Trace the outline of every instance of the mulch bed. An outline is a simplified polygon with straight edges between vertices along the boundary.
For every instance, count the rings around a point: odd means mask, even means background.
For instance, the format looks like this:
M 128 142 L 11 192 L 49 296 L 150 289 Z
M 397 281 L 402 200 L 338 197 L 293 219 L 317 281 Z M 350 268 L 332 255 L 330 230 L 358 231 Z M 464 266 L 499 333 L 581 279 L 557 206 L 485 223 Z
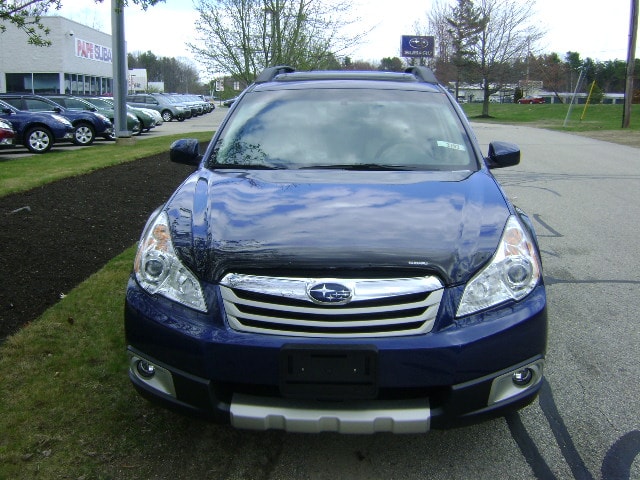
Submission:
M 149 214 L 165 201 L 194 168 L 170 162 L 166 153 L 52 183 L 29 191 L 0 198 L 0 343 L 9 335 L 36 318 L 68 292 L 138 240 Z

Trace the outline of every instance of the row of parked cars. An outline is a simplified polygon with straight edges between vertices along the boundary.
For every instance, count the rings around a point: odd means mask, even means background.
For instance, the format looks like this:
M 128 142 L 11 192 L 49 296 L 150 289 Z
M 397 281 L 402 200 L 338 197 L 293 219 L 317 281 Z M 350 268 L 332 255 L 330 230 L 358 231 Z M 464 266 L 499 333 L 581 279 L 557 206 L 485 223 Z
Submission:
M 58 142 L 71 143 L 81 146 L 91 145 L 97 137 L 111 140 L 115 138 L 114 123 L 115 112 L 113 99 L 108 97 L 81 97 L 61 94 L 39 95 L 17 93 L 13 94 L 0 94 L 0 148 L 23 146 L 33 153 L 46 153 Z M 139 135 L 167 122 L 174 120 L 180 121 L 210 112 L 215 106 L 196 95 L 160 94 L 127 95 L 127 129 L 135 135 Z

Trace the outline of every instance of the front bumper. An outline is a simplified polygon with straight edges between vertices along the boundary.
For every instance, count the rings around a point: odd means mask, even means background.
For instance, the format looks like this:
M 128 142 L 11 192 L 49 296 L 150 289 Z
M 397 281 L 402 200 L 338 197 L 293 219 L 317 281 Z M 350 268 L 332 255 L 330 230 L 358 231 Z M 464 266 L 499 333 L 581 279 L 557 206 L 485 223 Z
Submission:
M 189 321 L 177 313 L 182 309 L 141 292 L 133 280 L 128 288 L 125 315 L 131 381 L 141 395 L 170 408 L 220 422 L 229 422 L 236 427 L 262 430 L 277 429 L 298 432 L 335 431 L 345 433 L 370 433 L 384 431 L 399 433 L 414 433 L 465 425 L 502 415 L 507 411 L 522 408 L 535 399 L 543 381 L 543 367 L 546 342 L 546 296 L 542 285 L 518 304 L 470 316 L 464 322 L 423 335 L 394 338 L 363 339 L 357 344 L 375 348 L 377 361 L 376 380 L 377 392 L 374 397 L 335 400 L 284 397 L 281 392 L 281 350 L 293 342 L 311 347 L 320 344 L 346 347 L 354 341 L 306 339 L 239 333 L 229 329 L 220 317 L 207 324 Z M 522 386 L 514 382 L 514 375 L 521 380 L 524 372 L 531 376 Z

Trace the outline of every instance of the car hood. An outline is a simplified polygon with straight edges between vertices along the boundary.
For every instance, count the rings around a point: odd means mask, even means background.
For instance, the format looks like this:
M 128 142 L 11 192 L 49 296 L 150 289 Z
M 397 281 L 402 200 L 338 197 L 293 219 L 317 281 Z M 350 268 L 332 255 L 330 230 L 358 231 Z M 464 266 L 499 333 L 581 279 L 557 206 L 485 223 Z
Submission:
M 273 275 L 338 277 L 342 276 L 437 274 L 447 285 L 465 282 L 493 255 L 510 211 L 500 187 L 488 172 L 360 172 L 336 170 L 217 171 L 199 170 L 186 180 L 165 207 L 170 219 L 174 247 L 186 265 L 203 280 L 216 283 L 227 272 Z

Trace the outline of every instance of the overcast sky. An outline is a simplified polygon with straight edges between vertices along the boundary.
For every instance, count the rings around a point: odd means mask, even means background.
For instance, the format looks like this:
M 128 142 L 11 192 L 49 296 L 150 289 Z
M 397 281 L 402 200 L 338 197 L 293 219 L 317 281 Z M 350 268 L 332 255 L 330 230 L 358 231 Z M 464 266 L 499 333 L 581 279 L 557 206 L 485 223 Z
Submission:
M 629 37 L 630 13 L 631 0 L 614 0 L 589 6 L 584 0 L 536 0 L 537 14 L 532 20 L 548 33 L 538 46 L 545 53 L 556 52 L 563 58 L 566 51 L 578 51 L 583 59 L 589 57 L 595 60 L 626 60 Z M 195 30 L 193 26 L 198 17 L 190 0 L 167 0 L 145 11 L 135 5 L 125 8 L 125 35 L 129 52 L 143 52 L 150 51 L 159 56 L 193 58 L 184 43 L 195 40 Z M 355 3 L 357 16 L 362 19 L 362 30 L 374 29 L 365 41 L 355 47 L 350 55 L 352 59 L 378 62 L 381 58 L 399 56 L 401 35 L 413 35 L 416 21 L 426 26 L 426 17 L 432 5 L 432 0 L 361 0 Z M 111 34 L 110 0 L 104 0 L 102 4 L 95 4 L 88 0 L 62 0 L 63 7 L 57 14 Z M 640 47 L 636 47 L 636 59 L 640 54 Z M 527 4 L 535 0 L 522 0 L 522 4 Z

